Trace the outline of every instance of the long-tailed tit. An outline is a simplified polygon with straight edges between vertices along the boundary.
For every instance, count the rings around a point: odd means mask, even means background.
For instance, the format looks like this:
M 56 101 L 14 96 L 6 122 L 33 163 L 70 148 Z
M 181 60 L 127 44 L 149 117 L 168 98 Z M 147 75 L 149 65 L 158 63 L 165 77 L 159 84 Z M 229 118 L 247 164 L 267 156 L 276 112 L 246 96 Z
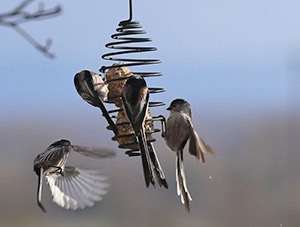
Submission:
M 85 101 L 94 106 L 99 107 L 99 102 L 107 101 L 108 90 L 108 86 L 103 80 L 100 75 L 88 70 L 83 70 L 75 75 L 74 79 L 74 83 L 77 91 L 79 94 Z
M 155 185 L 154 176 L 155 174 L 160 186 L 168 187 L 164 174 L 154 149 L 153 145 L 149 143 L 149 148 L 147 142 L 144 124 L 145 124 L 145 117 L 148 110 L 149 102 L 149 91 L 145 80 L 141 76 L 131 75 L 127 80 L 122 90 L 121 97 L 124 111 L 128 119 L 131 124 L 138 141 L 140 150 L 146 186 L 148 187 L 150 183 Z
M 186 100 L 182 99 L 176 99 L 171 102 L 171 105 L 166 109 L 170 111 L 170 115 L 166 123 L 166 130 L 163 134 L 167 144 L 170 149 L 176 152 L 177 157 L 176 162 L 176 171 L 177 193 L 181 198 L 181 201 L 185 206 L 188 212 L 190 209 L 190 203 L 192 200 L 191 196 L 188 190 L 184 171 L 183 160 L 183 150 L 189 138 L 189 153 L 204 163 L 205 161 L 204 153 L 209 153 L 213 154 L 213 152 L 209 145 L 205 144 L 205 143 L 198 135 L 193 126 L 191 112 L 191 106 Z
M 74 210 L 79 209 L 83 209 L 88 206 L 93 206 L 96 201 L 100 201 L 107 192 L 107 189 L 109 185 L 106 181 L 107 177 L 103 175 L 100 170 L 84 169 L 69 166 L 65 166 L 68 156 L 71 151 L 74 151 L 83 155 L 95 158 L 105 158 L 114 156 L 116 152 L 102 148 L 90 148 L 73 145 L 67 140 L 63 139 L 53 143 L 42 153 L 37 156 L 34 160 L 34 170 L 38 177 L 37 202 L 39 207 L 45 212 L 45 209 L 41 203 L 43 178 L 44 178 L 49 186 L 54 202 L 66 209 L 70 209 Z
M 85 70 L 83 70 L 75 75 L 74 79 L 74 83 L 77 91 L 80 96 L 87 102 L 92 105 L 100 108 L 104 117 L 105 117 L 116 136 L 117 134 L 117 128 L 115 124 L 109 115 L 105 107 L 103 102 L 107 101 L 108 99 L 108 86 L 99 75 L 91 71 Z

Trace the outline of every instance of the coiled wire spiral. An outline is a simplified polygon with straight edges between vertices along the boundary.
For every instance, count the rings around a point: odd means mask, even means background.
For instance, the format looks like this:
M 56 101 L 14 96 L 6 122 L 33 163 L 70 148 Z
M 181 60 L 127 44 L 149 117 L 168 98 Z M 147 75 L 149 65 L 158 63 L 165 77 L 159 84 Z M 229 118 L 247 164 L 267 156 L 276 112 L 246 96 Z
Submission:
M 129 0 L 129 19 L 120 22 L 116 30 L 118 32 L 112 35 L 111 34 L 111 38 L 117 41 L 107 43 L 105 46 L 107 48 L 117 50 L 117 51 L 109 53 L 103 54 L 102 57 L 104 60 L 108 60 L 118 62 L 122 62 L 122 66 L 127 67 L 141 66 L 145 66 L 162 63 L 157 59 L 144 59 L 128 57 L 123 55 L 132 54 L 155 51 L 158 49 L 155 47 L 137 46 L 132 46 L 128 44 L 137 44 L 144 43 L 153 41 L 149 38 L 137 37 L 131 37 L 137 35 L 146 34 L 146 30 L 142 30 L 142 27 L 138 21 L 132 21 L 132 0 Z M 142 76 L 143 78 L 150 77 L 155 77 L 164 75 L 160 72 L 152 72 L 132 71 L 133 74 Z M 150 95 L 154 93 L 160 93 L 165 91 L 164 88 L 152 87 L 148 87 Z M 165 105 L 165 103 L 160 101 L 156 102 L 150 101 L 148 106 L 151 108 Z M 104 73 L 108 69 L 120 67 L 121 66 L 115 64 L 110 66 L 101 66 L 100 72 Z M 131 149 L 125 152 L 130 156 L 140 155 L 138 149 Z M 123 109 L 115 109 L 113 110 L 109 110 L 108 113 L 113 119 L 117 117 L 111 114 L 121 111 Z M 115 135 L 112 139 L 117 141 L 117 137 L 130 137 L 135 136 L 132 134 L 127 134 L 123 135 Z M 152 116 L 152 119 L 149 121 L 162 121 L 162 116 Z M 137 144 L 137 142 L 130 144 L 120 144 L 119 147 L 128 149 L 130 145 Z M 154 129 L 150 131 L 146 131 L 146 134 L 150 134 L 160 132 L 160 129 Z M 114 81 L 119 80 L 124 80 L 127 78 L 118 78 L 105 81 L 109 84 Z M 129 123 L 119 123 L 121 124 L 116 124 L 116 126 L 120 126 Z M 153 142 L 156 140 L 152 138 L 147 142 Z M 112 130 L 111 124 L 110 126 L 106 127 L 110 130 Z

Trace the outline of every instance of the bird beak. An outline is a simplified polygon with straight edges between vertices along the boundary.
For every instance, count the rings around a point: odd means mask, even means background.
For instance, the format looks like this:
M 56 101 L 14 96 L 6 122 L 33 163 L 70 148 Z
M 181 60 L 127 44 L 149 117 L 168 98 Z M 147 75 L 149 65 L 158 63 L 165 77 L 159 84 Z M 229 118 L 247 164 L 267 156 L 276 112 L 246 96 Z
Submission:
M 171 110 L 171 106 L 170 106 L 165 110 L 169 110 L 170 111 Z

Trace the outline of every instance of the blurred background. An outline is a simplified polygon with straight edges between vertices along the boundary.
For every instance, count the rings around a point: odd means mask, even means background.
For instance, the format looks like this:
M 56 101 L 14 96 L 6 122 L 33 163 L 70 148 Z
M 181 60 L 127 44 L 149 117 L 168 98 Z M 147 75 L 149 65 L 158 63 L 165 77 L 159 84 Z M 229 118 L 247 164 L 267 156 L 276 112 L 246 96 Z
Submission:
M 109 65 L 114 62 L 101 60 L 101 55 L 110 51 L 103 46 L 111 40 L 110 35 L 114 33 L 120 20 L 128 19 L 128 0 L 94 1 L 43 1 L 49 8 L 60 3 L 64 10 L 60 17 L 24 24 L 23 28 L 42 43 L 49 37 L 53 39 L 51 50 L 57 57 L 52 60 L 45 57 L 9 27 L 0 26 L 0 61 L 1 72 L 0 95 L 1 110 L 0 121 L 0 226 L 96 226 L 198 226 L 205 227 L 300 226 L 299 138 L 300 132 L 299 106 L 300 84 L 300 16 L 299 12 L 300 2 L 295 0 L 277 1 L 266 0 L 238 1 L 209 1 L 133 0 L 134 11 L 133 20 L 139 20 L 153 41 L 149 46 L 158 46 L 158 51 L 149 55 L 161 59 L 162 65 L 148 66 L 149 70 L 164 72 L 164 77 L 146 80 L 151 86 L 164 87 L 167 92 L 150 97 L 155 101 L 163 101 L 168 105 L 174 98 L 181 97 L 191 102 L 195 127 L 202 138 L 215 149 L 216 157 L 207 157 L 207 163 L 203 165 L 185 152 L 185 166 L 187 181 L 192 197 L 191 212 L 187 213 L 176 194 L 175 173 L 175 154 L 169 151 L 160 135 L 155 134 L 157 141 L 155 145 L 169 184 L 169 189 L 145 187 L 140 158 L 127 156 L 111 139 L 113 133 L 105 129 L 107 124 L 99 111 L 86 103 L 78 96 L 73 84 L 73 77 L 79 71 L 87 69 L 97 72 L 102 65 Z M 48 188 L 44 187 L 43 202 L 48 212 L 44 214 L 36 205 L 37 178 L 33 170 L 33 159 L 53 142 L 62 138 L 68 138 L 73 144 L 114 148 L 117 152 L 117 157 L 105 160 L 93 160 L 74 154 L 69 160 L 70 165 L 100 168 L 108 175 L 111 185 L 109 192 L 99 204 L 82 211 L 66 211 L 52 203 Z M 21 2 L 17 0 L 1 2 L 0 13 L 8 11 Z M 154 109 L 153 113 L 168 116 L 165 106 Z M 37 0 L 28 9 L 37 9 Z

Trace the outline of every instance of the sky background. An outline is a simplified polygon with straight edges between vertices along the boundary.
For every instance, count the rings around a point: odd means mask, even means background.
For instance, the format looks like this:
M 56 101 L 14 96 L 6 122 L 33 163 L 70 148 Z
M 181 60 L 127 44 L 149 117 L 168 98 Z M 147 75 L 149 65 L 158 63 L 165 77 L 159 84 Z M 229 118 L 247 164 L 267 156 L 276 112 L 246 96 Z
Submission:
M 159 65 L 147 66 L 146 70 L 163 72 L 164 76 L 147 80 L 149 86 L 164 87 L 166 92 L 151 97 L 155 101 L 162 101 L 168 104 L 175 98 L 182 97 L 191 102 L 195 126 L 201 137 L 214 148 L 217 156 L 208 158 L 208 164 L 201 165 L 187 154 L 185 160 L 189 186 L 193 198 L 191 214 L 187 214 L 175 193 L 175 155 L 167 149 L 162 139 L 156 134 L 158 153 L 170 185 L 170 190 L 148 189 L 144 186 L 140 158 L 128 158 L 111 139 L 112 133 L 105 129 L 107 125 L 98 110 L 87 104 L 78 96 L 73 84 L 73 77 L 79 71 L 87 69 L 97 72 L 102 65 L 110 65 L 115 62 L 101 60 L 101 55 L 110 51 L 105 46 L 121 20 L 128 19 L 128 2 L 124 0 L 98 1 L 45 1 L 45 5 L 50 7 L 59 4 L 63 7 L 63 13 L 56 18 L 23 24 L 23 28 L 42 43 L 48 38 L 53 38 L 53 45 L 50 50 L 56 54 L 54 61 L 45 57 L 9 27 L 0 27 L 0 65 L 1 69 L 0 98 L 1 107 L 0 124 L 0 178 L 2 182 L 0 188 L 0 223 L 7 226 L 50 226 L 54 223 L 58 226 L 160 226 L 164 225 L 216 227 L 233 226 L 299 226 L 300 201 L 299 197 L 300 185 L 298 175 L 299 146 L 300 48 L 299 12 L 300 2 L 295 0 L 279 1 L 264 0 L 240 1 L 236 0 L 226 1 L 215 0 L 211 1 L 158 1 L 133 1 L 133 19 L 139 21 L 153 41 L 145 46 L 157 46 L 159 51 L 140 55 L 144 57 L 157 58 L 163 62 Z M 114 147 L 119 155 L 111 160 L 101 160 L 101 169 L 109 175 L 112 182 L 111 190 L 103 202 L 88 210 L 76 212 L 65 211 L 51 203 L 49 193 L 45 187 L 44 193 L 47 215 L 40 212 L 35 203 L 36 177 L 32 171 L 32 161 L 36 155 L 60 138 L 68 138 L 75 144 L 81 145 Z M 72 161 L 80 165 L 99 166 L 99 162 L 75 157 Z M 0 13 L 10 10 L 20 1 L 2 1 Z M 156 114 L 168 115 L 166 106 L 152 110 Z M 28 8 L 36 9 L 38 0 Z

